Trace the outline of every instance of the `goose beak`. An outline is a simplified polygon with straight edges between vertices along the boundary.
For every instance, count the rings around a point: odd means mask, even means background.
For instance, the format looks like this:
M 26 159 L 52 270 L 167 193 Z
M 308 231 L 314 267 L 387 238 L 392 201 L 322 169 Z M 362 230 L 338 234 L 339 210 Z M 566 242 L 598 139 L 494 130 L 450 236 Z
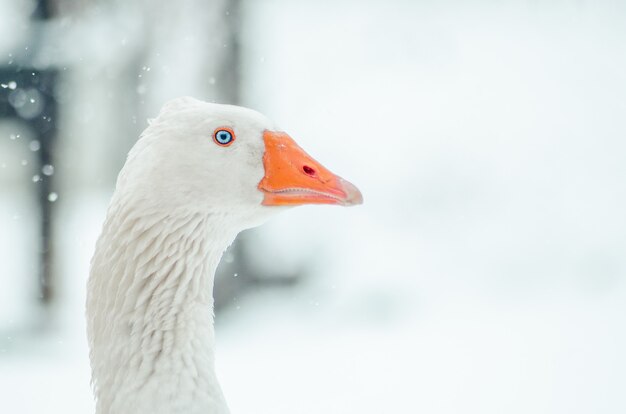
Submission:
M 264 194 L 263 205 L 272 206 L 292 206 L 308 204 L 332 204 L 346 206 L 362 204 L 363 200 L 361 193 L 353 184 L 334 174 L 316 161 L 297 145 L 293 139 L 283 132 L 265 131 L 263 137 L 265 144 L 265 152 L 263 158 L 265 174 L 258 187 Z

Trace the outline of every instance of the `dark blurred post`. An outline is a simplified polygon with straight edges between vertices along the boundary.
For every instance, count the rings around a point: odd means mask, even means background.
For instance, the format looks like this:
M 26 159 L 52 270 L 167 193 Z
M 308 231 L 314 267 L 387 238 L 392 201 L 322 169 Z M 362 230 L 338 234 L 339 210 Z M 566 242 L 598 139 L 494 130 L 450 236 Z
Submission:
M 41 170 L 38 195 L 41 218 L 40 249 L 40 266 L 39 275 L 40 297 L 43 303 L 49 304 L 52 300 L 54 291 L 53 286 L 53 225 L 53 212 L 54 203 L 50 196 L 54 191 L 54 165 L 53 154 L 56 135 L 56 104 L 53 93 L 56 80 L 56 72 L 49 68 L 41 69 L 41 82 L 34 86 L 42 93 L 44 101 L 44 109 L 35 122 L 37 134 L 41 147 L 39 154 L 39 163 Z M 50 0 L 38 0 L 36 9 L 33 18 L 37 21 L 49 20 L 52 16 L 52 5 Z M 34 25 L 35 41 L 31 43 L 34 49 L 33 54 L 37 53 L 43 42 L 43 28 L 36 22 Z M 43 169 L 50 165 L 53 169 L 48 173 Z
M 237 105 L 240 104 L 240 67 L 241 63 L 240 54 L 240 29 L 242 25 L 240 11 L 240 0 L 231 0 L 227 2 L 225 14 L 225 18 L 228 30 L 226 47 L 227 51 L 224 57 L 222 68 L 220 87 L 225 100 L 223 103 L 228 103 Z

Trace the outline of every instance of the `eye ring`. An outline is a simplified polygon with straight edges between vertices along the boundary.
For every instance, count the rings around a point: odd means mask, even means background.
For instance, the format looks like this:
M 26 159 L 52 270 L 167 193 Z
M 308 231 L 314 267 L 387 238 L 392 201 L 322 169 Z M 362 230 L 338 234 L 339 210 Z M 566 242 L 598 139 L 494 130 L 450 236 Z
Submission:
M 214 131 L 213 135 L 213 139 L 215 143 L 221 146 L 226 147 L 231 145 L 235 140 L 235 134 L 232 128 L 228 127 L 219 127 Z

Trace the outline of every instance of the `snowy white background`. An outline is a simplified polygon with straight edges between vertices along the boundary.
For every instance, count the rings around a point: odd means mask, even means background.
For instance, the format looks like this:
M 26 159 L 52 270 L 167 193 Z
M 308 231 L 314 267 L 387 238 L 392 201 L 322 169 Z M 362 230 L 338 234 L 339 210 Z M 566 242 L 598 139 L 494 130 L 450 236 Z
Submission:
M 275 0 L 243 3 L 243 102 L 273 118 L 312 155 L 361 187 L 366 203 L 358 208 L 306 207 L 292 210 L 250 234 L 258 242 L 258 258 L 290 268 L 305 263 L 311 276 L 303 287 L 247 295 L 217 319 L 218 370 L 232 413 L 626 413 L 626 173 L 626 6 L 616 2 L 556 1 L 548 5 L 538 2 L 364 2 L 345 0 L 330 2 Z M 14 413 L 92 413 L 83 318 L 83 292 L 89 261 L 110 190 L 60 194 L 58 228 L 64 291 L 55 327 L 0 341 L 0 412 Z M 29 196 L 17 187 L 0 200 L 2 300 L 12 300 L 10 281 L 25 276 L 29 265 L 15 245 L 28 246 L 32 225 L 13 217 Z M 0 156 L 21 160 L 9 142 L 9 126 L 0 131 Z

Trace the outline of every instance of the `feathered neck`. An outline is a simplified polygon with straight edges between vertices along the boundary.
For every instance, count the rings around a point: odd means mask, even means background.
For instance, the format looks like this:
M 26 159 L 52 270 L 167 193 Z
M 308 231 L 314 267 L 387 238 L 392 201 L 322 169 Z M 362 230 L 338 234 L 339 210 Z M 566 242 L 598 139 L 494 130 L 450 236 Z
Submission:
M 88 284 L 87 307 L 88 331 L 93 386 L 97 401 L 97 414 L 198 413 L 228 413 L 214 370 L 213 287 L 214 273 L 222 253 L 235 237 L 236 231 L 226 228 L 224 216 L 187 211 L 172 212 L 144 211 L 135 203 L 127 205 L 114 199 L 110 208 L 94 255 Z

